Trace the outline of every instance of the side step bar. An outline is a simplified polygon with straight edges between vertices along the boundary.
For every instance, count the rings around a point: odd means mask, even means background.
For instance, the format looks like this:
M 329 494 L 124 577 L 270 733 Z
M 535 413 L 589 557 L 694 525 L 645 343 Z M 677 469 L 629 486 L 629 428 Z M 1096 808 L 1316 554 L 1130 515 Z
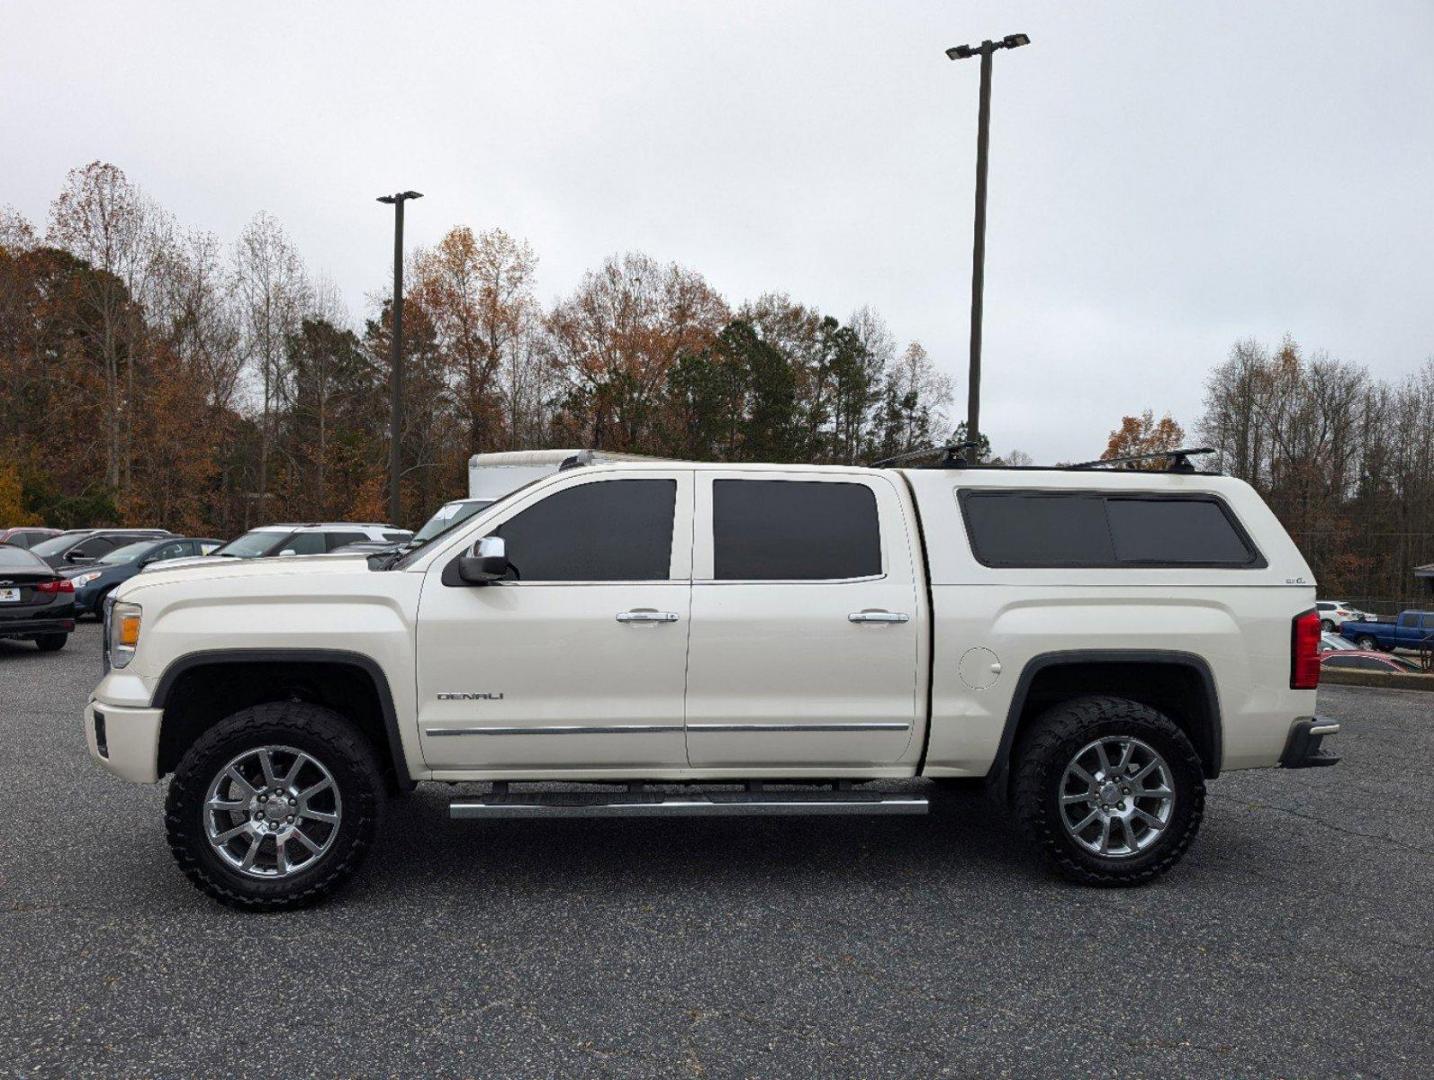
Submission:
M 841 790 L 831 791 L 784 791 L 702 792 L 670 794 L 629 791 L 596 794 L 531 792 L 512 795 L 500 792 L 476 798 L 461 798 L 450 801 L 449 812 L 452 819 L 517 819 L 685 817 L 689 816 L 920 815 L 928 813 L 929 804 L 926 796 Z

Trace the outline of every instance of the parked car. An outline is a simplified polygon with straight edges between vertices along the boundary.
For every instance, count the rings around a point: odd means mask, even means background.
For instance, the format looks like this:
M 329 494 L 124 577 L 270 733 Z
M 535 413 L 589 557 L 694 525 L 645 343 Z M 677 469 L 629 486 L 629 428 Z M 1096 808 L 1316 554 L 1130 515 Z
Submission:
M 41 651 L 47 652 L 61 649 L 75 626 L 75 599 L 73 584 L 32 552 L 18 547 L 0 544 L 0 638 L 33 640 Z
M 325 523 L 282 523 L 257 527 L 226 543 L 203 558 L 182 560 L 180 564 L 209 563 L 221 558 L 246 559 L 326 554 L 348 545 L 360 542 L 373 542 L 388 546 L 404 542 L 413 536 L 411 532 L 388 525 L 368 523 L 329 522 Z
M 43 540 L 60 535 L 61 530 L 43 527 L 31 526 L 0 528 L 0 543 L 28 549 Z
M 1336 631 L 1346 622 L 1352 620 L 1356 621 L 1371 620 L 1375 617 L 1353 607 L 1342 601 L 1317 601 L 1316 607 L 1320 614 L 1322 629 L 1328 632 Z
M 163 529 L 75 529 L 35 544 L 30 550 L 53 568 L 65 567 L 92 563 L 117 548 L 144 539 L 164 537 L 174 535 Z
M 223 541 L 211 538 L 165 537 L 140 540 L 116 549 L 85 566 L 62 570 L 74 586 L 77 615 L 100 615 L 105 597 L 118 585 L 147 567 L 178 558 L 206 555 L 222 546 Z
M 495 499 L 459 499 L 445 504 L 415 533 L 406 540 L 397 542 L 368 540 L 350 543 L 335 549 L 333 553 L 359 553 L 372 554 L 397 551 L 401 547 L 426 543 L 435 536 L 457 525 L 493 503 Z
M 1321 653 L 1333 651 L 1350 651 L 1357 650 L 1357 646 L 1341 636 L 1322 630 L 1320 637 L 1319 649 Z
M 107 609 L 105 674 L 86 707 L 84 733 L 94 760 L 127 780 L 152 784 L 171 774 L 164 817 L 171 852 L 192 883 L 222 902 L 251 910 L 297 908 L 336 890 L 372 845 L 384 796 L 424 781 L 493 783 L 452 798 L 448 814 L 459 819 L 926 813 L 925 789 L 853 787 L 871 781 L 982 778 L 1058 870 L 1088 885 L 1140 884 L 1164 873 L 1187 851 L 1206 809 L 1205 784 L 1228 770 L 1334 765 L 1320 745 L 1340 724 L 1315 716 L 1319 628 L 1311 570 L 1274 515 L 1246 483 L 1219 475 L 1077 469 L 910 468 L 628 462 L 574 467 L 545 477 L 395 560 L 318 557 L 155 568 L 122 584 Z M 588 792 L 509 789 L 511 781 L 600 783 Z M 644 784 L 691 784 L 682 794 Z
M 1423 669 L 1406 658 L 1381 652 L 1358 650 L 1349 650 L 1324 653 L 1320 660 L 1322 668 L 1346 669 L 1406 673 L 1421 673 Z
M 1400 613 L 1395 622 L 1373 621 L 1348 622 L 1340 630 L 1341 635 L 1355 644 L 1361 650 L 1392 650 L 1396 648 L 1434 648 L 1434 612 L 1407 610 Z

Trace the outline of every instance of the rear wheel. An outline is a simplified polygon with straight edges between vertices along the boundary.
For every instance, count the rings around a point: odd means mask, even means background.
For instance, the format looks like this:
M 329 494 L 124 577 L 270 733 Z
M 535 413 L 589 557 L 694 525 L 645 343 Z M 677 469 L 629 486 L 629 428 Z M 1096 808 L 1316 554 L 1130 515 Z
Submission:
M 34 639 L 38 648 L 42 652 L 53 652 L 63 648 L 67 641 L 69 634 L 63 633 L 37 635 Z
M 375 835 L 382 790 L 381 774 L 370 745 L 342 716 L 326 708 L 304 703 L 268 703 L 238 712 L 205 733 L 187 752 L 176 768 L 165 805 L 169 845 L 180 867 L 197 887 L 222 903 L 249 910 L 283 910 L 312 904 L 336 890 L 360 864 Z
M 1196 834 L 1202 817 L 1205 792 L 1201 762 L 1189 739 L 1169 717 L 1136 702 L 1116 697 L 1086 697 L 1062 703 L 1036 719 L 1022 741 L 1014 772 L 1013 797 L 1017 817 L 1048 859 L 1063 875 L 1086 884 L 1106 886 L 1142 884 L 1169 870 L 1182 857 Z
M 1373 637 L 1369 635 L 1360 635 L 1355 639 L 1355 643 L 1360 650 L 1371 651 L 1378 651 L 1379 647 L 1377 640 Z

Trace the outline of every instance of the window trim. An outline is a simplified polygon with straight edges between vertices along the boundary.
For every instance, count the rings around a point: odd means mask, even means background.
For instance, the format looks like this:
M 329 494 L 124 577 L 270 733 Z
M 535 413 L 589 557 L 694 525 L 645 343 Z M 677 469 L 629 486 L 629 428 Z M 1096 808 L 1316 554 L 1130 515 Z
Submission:
M 1265 556 L 1223 497 L 1214 492 L 1127 492 L 1105 489 L 995 488 L 958 488 L 956 494 L 969 549 L 976 562 L 984 567 L 1003 570 L 1113 570 L 1122 571 L 1148 569 L 1239 571 L 1267 569 L 1269 564 Z M 991 561 L 979 551 L 972 527 L 970 511 L 967 504 L 970 496 L 1036 497 L 1099 498 L 1104 510 L 1110 501 L 1139 502 L 1209 502 L 1219 509 L 1250 556 L 1246 562 L 1206 561 L 1113 560 L 1109 562 L 1072 561 L 1046 562 L 1037 565 L 1026 562 Z M 1106 515 L 1107 529 L 1110 522 L 1108 509 Z M 1116 547 L 1112 534 L 1112 553 Z

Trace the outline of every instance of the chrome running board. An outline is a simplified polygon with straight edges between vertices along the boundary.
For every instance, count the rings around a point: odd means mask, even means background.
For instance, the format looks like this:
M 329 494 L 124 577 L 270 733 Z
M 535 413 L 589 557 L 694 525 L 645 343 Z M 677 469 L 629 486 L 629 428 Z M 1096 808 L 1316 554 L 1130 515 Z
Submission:
M 501 790 L 489 795 L 451 800 L 448 812 L 453 819 L 518 819 L 678 817 L 697 816 L 765 816 L 924 815 L 930 810 L 926 796 L 844 790 L 790 791 L 693 792 L 676 794 L 631 790 L 592 794 L 584 792 L 527 792 L 509 795 Z

